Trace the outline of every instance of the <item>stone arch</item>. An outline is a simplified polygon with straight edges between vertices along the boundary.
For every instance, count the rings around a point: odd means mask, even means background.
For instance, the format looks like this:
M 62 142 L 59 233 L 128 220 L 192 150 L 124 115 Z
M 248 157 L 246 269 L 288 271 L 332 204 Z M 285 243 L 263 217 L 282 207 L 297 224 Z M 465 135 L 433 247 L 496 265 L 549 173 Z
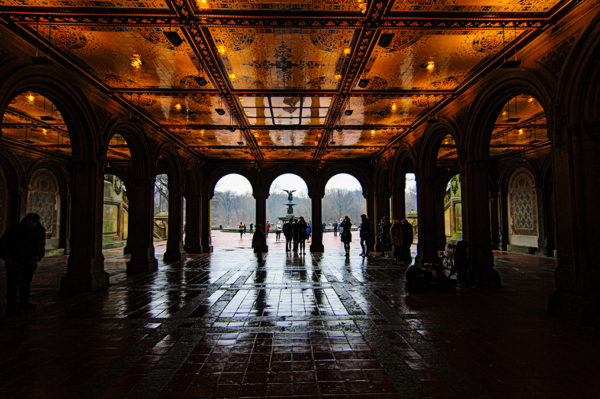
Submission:
M 21 93 L 30 91 L 41 94 L 54 104 L 61 113 L 67 126 L 72 148 L 72 161 L 90 162 L 90 153 L 96 159 L 99 141 L 97 123 L 94 110 L 81 89 L 72 83 L 65 74 L 54 66 L 47 66 L 31 65 L 29 66 L 21 66 L 7 72 L 0 86 L 0 115 L 3 115 L 11 100 Z
M 130 122 L 122 117 L 111 121 L 105 128 L 103 134 L 103 148 L 101 156 L 102 164 L 106 166 L 107 157 L 107 153 L 110 141 L 112 137 L 118 134 L 124 138 L 131 153 L 132 171 L 132 175 L 136 177 L 142 177 L 148 174 L 151 166 L 150 157 L 151 153 L 148 142 L 143 130 L 136 124 Z M 126 181 L 129 177 L 122 174 L 124 173 L 113 169 L 115 175 L 119 176 L 122 180 Z
M 274 168 L 271 168 L 265 171 L 264 178 L 264 184 L 265 192 L 268 198 L 271 186 L 278 177 L 284 174 L 295 174 L 303 180 L 307 187 L 309 198 L 314 194 L 314 190 L 319 187 L 318 180 L 315 179 L 314 174 L 311 177 L 311 172 L 308 168 L 289 165 L 285 165 Z
M 341 173 L 345 173 L 350 175 L 356 178 L 359 182 L 361 186 L 363 195 L 365 198 L 372 189 L 369 178 L 362 168 L 352 165 L 335 165 L 337 166 L 328 167 L 323 170 L 319 175 L 320 179 L 320 185 L 319 189 L 321 193 L 324 193 L 325 187 L 328 181 L 334 176 Z
M 250 183 L 252 187 L 254 196 L 257 192 L 257 186 L 256 177 L 246 169 L 234 166 L 227 166 L 213 169 L 204 180 L 204 186 L 207 191 L 209 200 L 214 196 L 214 190 L 216 185 L 221 178 L 227 175 L 232 174 L 238 174 L 246 178 Z
M 154 171 L 157 173 L 166 172 L 169 176 L 169 180 L 173 179 L 175 184 L 179 184 L 183 188 L 183 173 L 179 155 L 174 147 L 169 143 L 162 143 L 155 152 L 154 159 Z M 160 164 L 161 159 L 165 161 L 164 165 Z
M 449 134 L 452 136 L 456 144 L 459 165 L 462 158 L 461 140 L 463 136 L 458 127 L 452 120 L 445 118 L 441 118 L 431 125 L 427 127 L 419 147 L 417 160 L 418 160 L 417 170 L 421 176 L 425 176 L 432 177 L 436 175 L 437 171 L 436 163 L 440 146 L 445 136 Z
M 535 176 L 529 168 L 525 167 L 520 167 L 515 169 L 508 179 L 508 198 L 507 202 L 508 208 L 509 239 L 510 243 L 530 247 L 538 247 L 539 227 L 539 214 L 538 216 L 539 202 Z
M 0 221 L 0 227 L 3 231 L 7 227 L 18 222 L 21 216 L 21 209 L 18 209 L 19 205 L 19 190 L 17 189 L 25 186 L 25 172 L 21 164 L 15 156 L 11 152 L 5 151 L 0 151 L 0 168 L 2 172 L 5 185 L 1 189 L 6 190 L 3 196 L 3 202 L 2 207 L 4 214 L 3 221 Z M 9 189 L 10 186 L 14 189 Z
M 491 74 L 486 80 L 470 108 L 465 130 L 466 134 L 462 142 L 463 151 L 462 158 L 468 157 L 473 160 L 487 160 L 489 156 L 489 144 L 494 124 L 503 106 L 511 99 L 520 94 L 524 93 L 533 97 L 542 105 L 547 119 L 551 121 L 554 108 L 552 103 L 554 83 L 542 79 L 540 75 L 528 70 L 521 69 L 514 71 L 498 70 Z M 553 137 L 553 126 L 549 125 L 548 130 L 548 137 Z

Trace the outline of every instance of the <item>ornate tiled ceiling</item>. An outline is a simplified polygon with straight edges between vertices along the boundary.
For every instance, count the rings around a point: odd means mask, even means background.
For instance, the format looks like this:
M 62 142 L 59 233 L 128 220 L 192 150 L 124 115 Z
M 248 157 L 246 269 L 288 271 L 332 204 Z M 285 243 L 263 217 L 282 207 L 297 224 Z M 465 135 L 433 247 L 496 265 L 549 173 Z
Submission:
M 39 54 L 74 69 L 125 106 L 128 112 L 153 125 L 168 139 L 199 157 L 250 160 L 257 162 L 276 160 L 318 161 L 377 157 L 441 110 L 456 95 L 514 54 L 513 47 L 536 37 L 559 11 L 577 2 L 566 0 L 369 0 L 281 0 L 192 0 L 116 1 L 0 0 L 0 22 L 35 45 Z M 516 100 L 520 122 L 497 122 L 492 138 L 492 155 L 506 153 L 506 149 L 541 137 L 545 120 L 524 95 Z M 66 126 L 52 138 L 37 136 L 47 124 L 23 104 L 14 103 L 3 118 L 3 138 L 31 137 L 49 145 L 69 147 Z M 454 156 L 451 145 L 441 144 L 440 159 Z M 112 157 L 125 159 L 128 155 L 118 155 L 123 143 L 114 143 Z M 32 122 L 38 130 L 22 127 Z M 23 94 L 16 101 L 26 101 Z M 503 112 L 513 112 L 509 105 Z

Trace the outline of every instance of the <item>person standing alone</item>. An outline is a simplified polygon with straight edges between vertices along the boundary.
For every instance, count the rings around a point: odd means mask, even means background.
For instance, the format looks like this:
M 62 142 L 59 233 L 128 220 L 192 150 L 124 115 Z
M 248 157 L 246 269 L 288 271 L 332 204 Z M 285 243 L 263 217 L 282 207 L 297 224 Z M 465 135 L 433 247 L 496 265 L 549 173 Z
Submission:
M 37 263 L 45 256 L 45 241 L 46 231 L 40 223 L 40 216 L 35 213 L 28 213 L 19 224 L 9 227 L 0 240 L 0 257 L 5 260 L 5 264 L 7 275 L 7 316 L 17 315 L 24 311 L 36 309 L 36 305 L 29 302 L 30 290 L 33 275 L 37 267 Z

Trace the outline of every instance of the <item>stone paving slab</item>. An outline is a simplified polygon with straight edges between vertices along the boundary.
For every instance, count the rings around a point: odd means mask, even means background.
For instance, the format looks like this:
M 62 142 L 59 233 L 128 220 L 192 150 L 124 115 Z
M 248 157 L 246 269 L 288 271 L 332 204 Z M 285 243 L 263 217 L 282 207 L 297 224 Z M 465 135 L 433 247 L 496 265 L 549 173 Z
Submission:
M 553 287 L 553 259 L 496 252 L 496 266 L 504 281 L 502 290 L 492 291 L 406 293 L 403 286 L 406 266 L 382 257 L 361 258 L 355 242 L 349 258 L 344 258 L 342 245 L 330 232 L 324 236 L 325 254 L 286 254 L 283 244 L 270 237 L 269 251 L 263 264 L 258 264 L 248 245 L 252 237 L 213 232 L 214 253 L 188 256 L 182 263 L 160 264 L 158 272 L 131 276 L 124 273 L 127 258 L 117 249 L 104 251 L 111 284 L 107 291 L 68 296 L 58 294 L 59 281 L 65 270 L 65 257 L 44 259 L 34 279 L 32 300 L 40 304 L 35 312 L 4 320 L 0 328 L 0 398 L 486 398 L 596 398 L 600 388 L 597 377 L 600 340 L 597 329 L 565 324 L 549 317 L 544 308 Z M 157 259 L 164 250 L 164 243 L 156 243 Z

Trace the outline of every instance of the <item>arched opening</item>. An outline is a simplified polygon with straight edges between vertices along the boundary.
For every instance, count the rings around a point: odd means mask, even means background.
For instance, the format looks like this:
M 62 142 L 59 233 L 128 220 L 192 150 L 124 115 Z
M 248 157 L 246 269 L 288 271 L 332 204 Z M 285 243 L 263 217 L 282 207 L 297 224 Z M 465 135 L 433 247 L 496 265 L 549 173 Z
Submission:
M 508 101 L 502 108 L 495 122 L 490 141 L 490 159 L 492 165 L 496 165 L 498 176 L 505 175 L 501 196 L 501 206 L 496 211 L 490 202 L 491 214 L 497 212 L 502 223 L 498 227 L 502 233 L 503 248 L 511 252 L 536 253 L 540 251 L 540 220 L 543 216 L 541 199 L 542 188 L 538 187 L 534 174 L 540 171 L 521 167 L 515 168 L 515 165 L 536 165 L 540 163 L 536 160 L 547 158 L 551 150 L 550 141 L 547 134 L 547 120 L 545 111 L 537 99 L 527 94 L 519 94 Z
M 413 227 L 414 233 L 414 237 L 417 237 L 418 224 L 417 203 L 417 190 L 416 175 L 413 173 L 405 173 L 405 212 L 406 218 Z
M 129 226 L 129 201 L 126 184 L 123 179 L 132 162 L 130 149 L 125 139 L 120 134 L 116 134 L 111 137 L 107 148 L 103 190 L 103 203 L 102 246 L 105 259 L 123 257 L 123 252 L 127 253 L 127 245 Z M 112 259 L 105 263 L 105 268 L 109 273 L 117 271 L 124 271 L 126 267 L 125 263 L 116 261 Z
M 36 213 L 40 215 L 40 221 L 46 231 L 46 253 L 49 255 L 56 255 L 61 253 L 60 249 L 60 233 L 63 226 L 61 222 L 61 199 L 59 189 L 59 185 L 55 175 L 50 170 L 44 169 L 40 169 L 35 172 L 31 178 L 28 187 L 26 213 Z
M 294 174 L 287 173 L 279 176 L 272 181 L 269 190 L 269 196 L 266 202 L 266 230 L 268 230 L 267 241 L 269 248 L 276 248 L 285 249 L 285 238 L 283 233 L 284 223 L 292 217 L 297 220 L 302 217 L 307 225 L 306 242 L 310 242 L 310 233 L 312 229 L 312 225 L 311 200 L 308 195 L 308 187 L 305 181 L 299 176 Z
M 454 174 L 446 181 L 443 200 L 444 224 L 444 235 L 447 241 L 458 241 L 462 240 L 462 209 L 461 186 L 461 179 L 459 174 Z M 436 163 L 436 168 L 444 176 L 458 169 L 458 154 L 455 139 L 448 133 L 441 141 L 438 151 Z
M 326 249 L 343 249 L 343 244 L 339 235 L 339 226 L 345 216 L 349 217 L 353 226 L 351 230 L 352 236 L 352 242 L 351 247 L 360 248 L 360 239 L 358 230 L 361 223 L 361 214 L 367 214 L 366 198 L 364 198 L 363 189 L 359 181 L 354 176 L 345 173 L 341 173 L 331 177 L 327 182 L 325 186 L 325 194 L 322 201 L 322 219 L 325 226 L 324 231 L 324 245 Z M 370 221 L 371 225 L 375 221 Z
M 247 248 L 251 247 L 252 233 L 255 227 L 256 209 L 256 202 L 253 196 L 253 189 L 249 180 L 245 177 L 239 174 L 229 174 L 222 177 L 215 186 L 213 198 L 211 199 L 210 214 L 211 214 L 212 244 L 214 248 L 230 249 L 235 247 L 240 248 Z
M 169 221 L 169 177 L 167 173 L 162 173 L 157 175 L 156 174 L 154 186 L 154 201 L 153 224 L 153 236 L 155 252 L 156 256 L 161 255 L 166 251 L 166 242 L 168 237 Z

